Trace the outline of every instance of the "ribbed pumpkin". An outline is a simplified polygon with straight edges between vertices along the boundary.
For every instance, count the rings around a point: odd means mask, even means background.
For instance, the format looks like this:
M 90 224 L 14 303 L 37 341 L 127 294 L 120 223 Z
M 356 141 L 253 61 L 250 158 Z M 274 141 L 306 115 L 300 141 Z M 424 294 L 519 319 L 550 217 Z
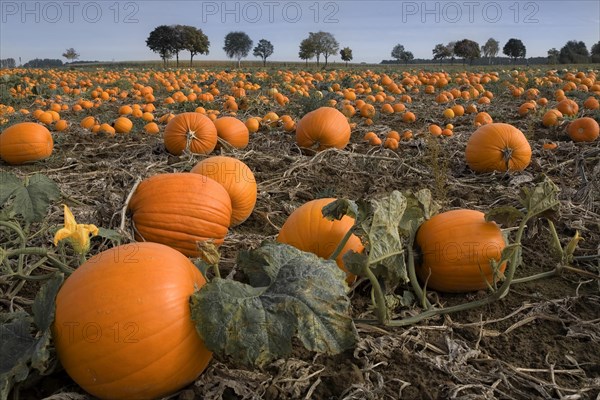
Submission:
M 52 154 L 53 148 L 53 141 L 52 136 L 49 130 L 41 124 L 30 122 L 21 122 L 13 125 L 5 129 L 0 135 L 0 158 L 10 164 L 16 165 L 41 160 L 47 158 Z
M 249 130 L 243 122 L 233 117 L 223 117 L 214 121 L 214 124 L 217 130 L 217 136 L 236 148 L 241 149 L 245 148 L 248 144 L 249 140 Z
M 341 112 L 336 109 L 329 107 L 322 107 L 308 113 L 297 123 L 296 132 L 296 139 L 299 146 L 309 148 L 316 145 L 318 150 L 322 150 L 335 147 L 335 148 L 342 149 L 347 145 L 350 139 L 351 129 L 347 119 Z
M 185 173 L 172 173 L 155 175 L 142 181 L 134 193 L 129 204 L 136 233 L 136 240 L 162 243 L 178 250 L 187 256 L 196 257 L 200 255 L 197 249 L 197 242 L 213 239 L 218 246 L 223 242 L 231 222 L 232 209 L 230 197 L 222 185 L 210 178 L 199 174 Z
M 422 224 L 417 232 L 416 243 L 420 249 L 422 258 L 420 265 L 416 270 L 418 277 L 424 284 L 427 280 L 427 288 L 445 292 L 463 292 L 484 289 L 488 287 L 486 282 L 492 284 L 493 276 L 493 270 L 489 263 L 490 259 L 499 260 L 501 252 L 505 244 L 500 228 L 493 222 L 486 222 L 483 213 L 478 211 L 461 209 L 438 214 Z M 505 264 L 500 269 L 504 272 Z
M 588 117 L 583 117 L 575 120 L 570 123 L 567 128 L 567 132 L 572 140 L 576 142 L 591 142 L 595 140 L 599 137 L 600 133 L 600 127 L 597 121 L 592 118 Z
M 172 393 L 192 382 L 207 366 L 212 356 L 197 333 L 191 318 L 189 299 L 193 292 L 205 284 L 205 279 L 191 261 L 179 252 L 161 244 L 151 243 L 135 243 L 112 248 L 92 257 L 69 276 L 57 295 L 53 337 L 59 359 L 67 372 L 84 390 L 101 399 L 156 399 Z
M 336 200 L 335 198 L 323 198 L 307 202 L 294 211 L 288 218 L 282 227 L 277 238 L 278 242 L 289 244 L 301 250 L 313 253 L 320 257 L 327 259 L 331 256 L 346 233 L 354 224 L 354 218 L 345 216 L 340 220 L 327 220 L 322 214 L 322 208 Z M 356 279 L 354 275 L 348 272 L 344 266 L 342 258 L 345 253 L 350 250 L 357 252 L 362 252 L 364 248 L 358 236 L 352 235 L 335 261 L 338 266 L 347 273 L 347 282 L 351 283 Z
M 511 125 L 503 123 L 490 123 L 480 127 L 472 134 L 467 143 L 465 153 L 466 160 L 470 168 L 476 172 L 509 171 L 520 171 L 525 169 L 529 165 L 531 158 L 531 148 L 529 143 L 521 131 L 515 127 Z
M 113 126 L 115 130 L 116 133 L 129 133 L 133 127 L 133 123 L 129 118 L 125 117 L 119 117 L 114 121 Z
M 195 154 L 208 154 L 213 151 L 217 143 L 217 130 L 214 124 L 209 118 L 202 114 L 193 112 L 186 112 L 175 116 L 167 124 L 164 131 L 164 141 L 166 149 L 172 154 L 177 155 L 181 155 L 186 149 Z
M 215 156 L 200 161 L 191 171 L 211 178 L 221 184 L 229 194 L 231 201 L 232 209 L 231 226 L 235 226 L 244 222 L 253 211 L 257 197 L 257 186 L 255 178 L 249 167 L 241 161 L 231 157 L 223 156 Z

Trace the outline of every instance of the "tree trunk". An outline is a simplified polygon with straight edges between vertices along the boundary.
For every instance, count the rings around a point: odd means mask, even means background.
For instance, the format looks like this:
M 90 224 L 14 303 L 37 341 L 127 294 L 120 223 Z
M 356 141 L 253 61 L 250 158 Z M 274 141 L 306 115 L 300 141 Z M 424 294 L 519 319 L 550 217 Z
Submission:
M 239 70 L 241 67 L 241 58 L 238 58 L 238 61 L 237 66 Z
M 324 56 L 325 62 L 324 67 L 326 67 L 328 62 L 328 56 Z
M 177 51 L 176 56 L 176 66 L 178 69 L 179 65 L 179 55 Z
M 266 58 L 263 58 L 263 67 L 266 67 Z
M 194 66 L 193 65 L 193 59 L 194 55 L 195 54 L 191 53 L 190 62 L 190 67 Z

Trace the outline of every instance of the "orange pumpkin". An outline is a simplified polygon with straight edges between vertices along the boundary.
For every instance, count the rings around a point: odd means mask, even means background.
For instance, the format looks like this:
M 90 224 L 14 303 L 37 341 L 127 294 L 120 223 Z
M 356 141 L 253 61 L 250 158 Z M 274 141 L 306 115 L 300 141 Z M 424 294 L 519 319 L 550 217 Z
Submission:
M 156 175 L 146 179 L 140 183 L 131 199 L 129 205 L 136 234 L 136 240 L 162 243 L 178 250 L 187 256 L 198 257 L 200 254 L 197 248 L 197 242 L 213 239 L 216 245 L 222 244 L 231 222 L 232 209 L 229 195 L 222 185 L 210 178 L 199 174 L 185 173 L 170 173 Z
M 175 115 L 167 124 L 164 131 L 164 141 L 166 149 L 172 154 L 176 155 L 180 155 L 186 150 L 196 154 L 208 154 L 213 151 L 217 143 L 217 130 L 213 122 L 206 116 L 202 114 L 193 112 L 188 112 Z
M 144 132 L 147 134 L 158 134 L 160 130 L 158 125 L 154 122 L 148 122 L 144 127 Z
M 445 292 L 463 292 L 484 289 L 493 284 L 494 272 L 490 264 L 491 259 L 498 260 L 505 245 L 501 230 L 494 222 L 486 222 L 483 213 L 478 211 L 461 209 L 438 214 L 422 224 L 417 232 L 416 243 L 420 250 L 422 257 L 422 261 L 416 271 L 419 278 L 428 288 Z M 502 264 L 500 272 L 504 271 L 506 265 Z
M 245 122 L 245 124 L 250 134 L 251 133 L 256 133 L 259 129 L 260 128 L 259 121 L 258 119 L 254 117 L 249 117 Z
M 94 256 L 78 268 L 69 276 L 56 297 L 56 312 L 53 328 L 53 337 L 59 359 L 70 377 L 92 395 L 105 399 L 146 399 L 161 398 L 174 392 L 190 383 L 206 368 L 212 356 L 197 333 L 191 318 L 189 299 L 193 292 L 206 283 L 201 273 L 187 257 L 169 247 L 155 243 L 135 243 L 112 248 Z
M 40 160 L 47 158 L 53 153 L 53 141 L 52 136 L 48 129 L 40 124 L 32 122 L 21 122 L 13 125 L 5 129 L 0 135 L 0 158 L 8 163 L 17 165 Z
M 219 183 L 223 186 L 230 196 L 232 209 L 231 226 L 235 226 L 244 222 L 253 211 L 257 197 L 257 186 L 255 178 L 249 167 L 241 161 L 231 157 L 221 156 L 214 156 L 200 161 L 197 165 L 192 168 L 191 172 L 200 174 L 211 178 Z
M 563 114 L 559 111 L 555 109 L 550 109 L 543 115 L 542 120 L 542 124 L 546 127 L 550 127 L 557 126 L 560 124 L 560 120 L 563 116 Z
M 223 117 L 214 121 L 214 124 L 217 130 L 217 136 L 236 148 L 241 149 L 245 148 L 249 142 L 249 130 L 243 122 L 233 117 Z
M 479 112 L 476 116 L 474 120 L 474 124 L 475 126 L 479 126 L 493 123 L 493 119 L 492 118 L 488 113 L 484 112 Z
M 572 140 L 576 142 L 591 142 L 597 139 L 600 134 L 600 127 L 597 121 L 592 118 L 588 117 L 583 117 L 575 120 L 570 123 L 567 128 L 567 132 Z
M 316 145 L 318 150 L 322 150 L 334 147 L 342 150 L 348 143 L 350 138 L 351 130 L 350 126 L 345 116 L 339 110 L 329 107 L 322 107 L 308 113 L 297 123 L 296 130 L 296 139 L 299 146 L 309 148 Z
M 290 215 L 282 227 L 277 238 L 278 242 L 289 244 L 303 251 L 311 252 L 322 258 L 329 258 L 333 253 L 344 236 L 354 224 L 354 219 L 346 215 L 340 220 L 327 220 L 322 214 L 322 208 L 336 200 L 335 198 L 323 198 L 310 201 L 301 206 Z M 337 266 L 347 273 L 347 282 L 351 283 L 356 279 L 354 275 L 348 272 L 344 266 L 342 258 L 345 253 L 350 250 L 357 252 L 362 252 L 364 248 L 359 238 L 352 234 L 336 260 Z
M 476 172 L 509 171 L 520 171 L 525 169 L 529 165 L 531 158 L 531 148 L 529 143 L 521 131 L 512 125 L 501 123 L 492 123 L 481 126 L 472 134 L 467 143 L 465 153 L 466 160 L 470 168 Z
M 556 109 L 562 113 L 563 115 L 572 116 L 576 115 L 579 110 L 579 106 L 578 105 L 574 100 L 568 99 L 564 99 L 557 104 Z
M 129 118 L 125 117 L 119 117 L 114 121 L 113 126 L 115 130 L 116 133 L 129 133 L 133 127 L 133 123 Z

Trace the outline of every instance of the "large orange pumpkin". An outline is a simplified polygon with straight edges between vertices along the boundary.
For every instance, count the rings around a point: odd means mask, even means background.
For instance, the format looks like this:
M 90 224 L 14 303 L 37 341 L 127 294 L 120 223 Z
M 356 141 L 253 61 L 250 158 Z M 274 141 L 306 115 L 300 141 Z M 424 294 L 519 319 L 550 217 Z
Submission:
M 198 173 L 213 179 L 223 186 L 230 196 L 232 208 L 231 226 L 235 226 L 240 224 L 246 220 L 253 211 L 257 197 L 257 186 L 255 178 L 249 167 L 241 161 L 231 157 L 223 156 L 214 156 L 201 161 L 190 171 L 193 173 Z
M 13 125 L 5 129 L 0 135 L 0 158 L 10 164 L 21 164 L 41 160 L 47 158 L 52 154 L 53 148 L 53 141 L 52 136 L 48 129 L 41 124 L 30 122 L 21 122 Z
M 188 112 L 177 115 L 169 121 L 164 130 L 164 141 L 166 149 L 172 154 L 177 155 L 181 155 L 186 150 L 196 154 L 208 154 L 213 151 L 217 143 L 217 130 L 213 122 L 206 116 L 202 114 L 193 112 Z
M 445 292 L 461 292 L 478 290 L 488 288 L 488 283 L 492 284 L 494 272 L 490 264 L 490 259 L 499 260 L 501 252 L 505 244 L 500 228 L 493 222 L 486 222 L 482 212 L 462 209 L 450 211 L 437 215 L 422 224 L 417 232 L 416 243 L 420 249 L 422 257 L 420 265 L 416 270 L 418 277 L 423 283 L 427 282 L 428 288 Z M 502 265 L 501 272 L 506 268 Z
M 134 193 L 129 203 L 136 234 L 136 240 L 162 243 L 178 250 L 187 256 L 196 257 L 200 255 L 196 243 L 210 239 L 214 239 L 216 245 L 222 244 L 231 222 L 232 209 L 230 197 L 222 185 L 210 178 L 199 174 L 185 173 L 173 173 L 156 175 L 142 181 Z
M 278 242 L 285 243 L 304 251 L 313 253 L 320 257 L 327 259 L 331 256 L 344 236 L 354 225 L 354 219 L 346 215 L 340 220 L 329 220 L 322 216 L 322 208 L 336 200 L 335 198 L 323 198 L 310 201 L 301 206 L 290 215 L 282 227 L 277 238 Z M 356 277 L 347 271 L 343 263 L 343 255 L 348 251 L 362 252 L 364 248 L 360 240 L 356 235 L 352 235 L 336 259 L 337 265 L 347 273 L 347 280 L 350 284 Z
M 322 107 L 308 113 L 297 123 L 296 132 L 296 139 L 299 146 L 309 148 L 316 145 L 318 150 L 322 150 L 334 147 L 342 150 L 348 143 L 350 138 L 351 129 L 347 119 L 341 112 L 336 109 L 329 107 Z
M 233 117 L 223 117 L 214 121 L 214 124 L 217 130 L 217 136 L 236 148 L 241 149 L 245 148 L 249 142 L 249 130 L 243 122 Z
M 529 143 L 523 133 L 518 129 L 511 125 L 503 123 L 490 123 L 480 127 L 472 134 L 467 143 L 465 153 L 466 160 L 470 168 L 476 172 L 509 171 L 520 171 L 525 169 L 529 165 L 531 158 L 531 148 Z
M 212 356 L 197 333 L 191 318 L 189 299 L 193 292 L 207 282 L 191 261 L 179 252 L 166 246 L 154 243 L 135 243 L 112 248 L 96 255 L 79 267 L 66 281 L 57 295 L 53 337 L 59 359 L 70 377 L 92 395 L 104 399 L 154 399 L 169 395 L 193 381 L 207 366 Z
M 567 128 L 567 132 L 572 140 L 576 142 L 591 142 L 595 140 L 599 137 L 600 133 L 600 127 L 597 121 L 592 118 L 588 117 L 583 117 L 575 120 L 570 123 Z

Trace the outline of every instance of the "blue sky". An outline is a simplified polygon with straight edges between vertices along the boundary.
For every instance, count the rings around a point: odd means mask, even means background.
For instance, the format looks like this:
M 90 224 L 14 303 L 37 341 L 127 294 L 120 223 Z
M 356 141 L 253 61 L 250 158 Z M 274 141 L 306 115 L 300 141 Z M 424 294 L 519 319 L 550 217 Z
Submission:
M 23 63 L 33 58 L 60 58 L 65 49 L 73 46 L 80 54 L 80 60 L 122 61 L 159 59 L 144 45 L 148 34 L 157 26 L 163 24 L 185 24 L 201 28 L 211 41 L 210 54 L 195 59 L 224 60 L 223 39 L 228 32 L 235 30 L 245 31 L 255 43 L 264 38 L 272 42 L 275 48 L 272 60 L 297 60 L 298 44 L 312 31 L 324 30 L 333 33 L 341 46 L 353 48 L 354 62 L 378 62 L 389 57 L 394 44 L 401 43 L 418 58 L 430 58 L 435 44 L 468 38 L 482 44 L 491 36 L 499 41 L 502 47 L 510 37 L 521 39 L 527 48 L 527 56 L 545 56 L 548 49 L 555 47 L 559 49 L 570 39 L 584 40 L 589 50 L 600 38 L 600 2 L 596 0 L 557 1 L 553 0 L 524 1 L 508 0 L 485 1 L 469 0 L 445 1 L 383 1 L 351 0 L 329 1 L 304 0 L 288 1 L 271 0 L 259 1 L 183 1 L 149 0 L 138 1 L 98 0 L 14 1 L 0 0 L 0 58 L 21 58 Z M 184 51 L 179 57 L 185 60 L 190 56 Z M 331 58 L 339 62 L 339 55 Z

